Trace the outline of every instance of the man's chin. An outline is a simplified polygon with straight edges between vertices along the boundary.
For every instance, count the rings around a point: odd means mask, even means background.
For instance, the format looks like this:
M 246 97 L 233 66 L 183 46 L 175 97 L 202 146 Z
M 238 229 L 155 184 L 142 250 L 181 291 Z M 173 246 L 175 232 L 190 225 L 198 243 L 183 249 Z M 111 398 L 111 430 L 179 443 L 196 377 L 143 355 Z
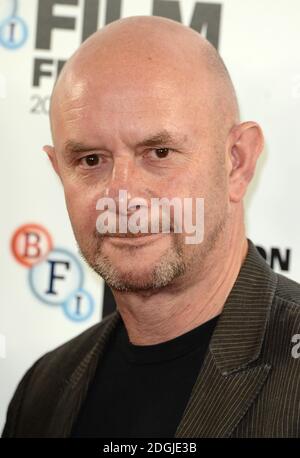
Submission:
M 154 291 L 160 289 L 162 286 L 155 285 L 152 281 L 147 281 L 146 279 L 139 281 L 126 278 L 118 278 L 120 279 L 115 278 L 114 280 L 110 282 L 106 281 L 107 285 L 113 290 L 121 292 L 134 292 L 136 293 L 146 291 Z
M 120 291 L 143 291 L 148 290 L 155 289 L 159 286 L 157 281 L 155 277 L 155 268 L 149 268 L 145 269 L 137 268 L 138 264 L 130 269 L 126 266 L 114 265 L 113 267 L 111 264 L 106 266 L 102 263 L 101 265 L 100 272 L 98 272 L 108 285 L 113 289 Z M 98 270 L 100 266 L 99 264 L 98 264 Z
M 111 258 L 100 258 L 91 266 L 105 281 L 111 288 L 120 291 L 138 291 L 157 290 L 169 285 L 177 278 L 185 273 L 185 265 L 180 258 L 173 255 L 164 255 L 155 263 L 148 263 L 142 260 L 127 264 L 125 258 L 123 263 L 117 262 L 115 264 Z

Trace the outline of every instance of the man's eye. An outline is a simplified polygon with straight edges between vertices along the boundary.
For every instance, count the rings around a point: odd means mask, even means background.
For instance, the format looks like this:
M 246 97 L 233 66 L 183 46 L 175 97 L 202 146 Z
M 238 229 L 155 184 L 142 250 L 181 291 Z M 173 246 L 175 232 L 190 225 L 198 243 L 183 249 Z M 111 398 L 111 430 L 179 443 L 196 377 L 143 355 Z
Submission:
M 170 148 L 156 148 L 150 151 L 150 157 L 153 159 L 162 159 L 166 158 L 169 154 L 170 152 Z
M 80 159 L 80 163 L 83 167 L 87 168 L 91 168 L 96 166 L 100 164 L 100 157 L 96 154 L 91 154 L 89 155 L 84 157 Z

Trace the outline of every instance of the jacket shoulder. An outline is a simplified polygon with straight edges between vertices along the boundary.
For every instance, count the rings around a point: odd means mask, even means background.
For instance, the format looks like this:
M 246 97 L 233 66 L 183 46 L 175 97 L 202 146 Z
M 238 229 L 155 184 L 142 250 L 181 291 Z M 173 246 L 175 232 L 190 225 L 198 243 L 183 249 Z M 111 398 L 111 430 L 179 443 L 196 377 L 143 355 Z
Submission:
M 101 321 L 65 343 L 45 354 L 34 363 L 27 371 L 20 382 L 8 407 L 6 423 L 1 437 L 20 437 L 19 424 L 24 424 L 24 420 L 27 414 L 31 412 L 30 417 L 34 418 L 33 411 L 46 413 L 52 411 L 58 396 L 64 384 L 71 376 L 75 370 L 91 351 L 104 335 L 109 333 L 117 317 L 117 313 L 113 312 Z
M 281 274 L 276 274 L 277 284 L 272 303 L 265 341 L 265 348 L 267 353 L 267 357 L 279 371 L 283 366 L 285 369 L 285 376 L 289 377 L 294 371 L 295 364 L 299 365 L 295 358 L 290 357 L 296 337 L 300 332 L 300 284 L 295 281 L 288 278 Z

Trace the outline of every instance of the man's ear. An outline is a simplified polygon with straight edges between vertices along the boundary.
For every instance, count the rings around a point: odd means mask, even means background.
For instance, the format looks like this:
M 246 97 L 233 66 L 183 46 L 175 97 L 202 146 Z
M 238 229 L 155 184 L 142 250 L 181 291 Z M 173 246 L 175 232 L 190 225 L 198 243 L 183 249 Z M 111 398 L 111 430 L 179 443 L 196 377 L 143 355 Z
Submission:
M 45 145 L 44 147 L 43 145 L 43 150 L 48 156 L 55 171 L 60 178 L 60 175 L 58 167 L 56 154 L 55 149 L 53 146 L 49 145 Z
M 264 143 L 264 139 L 262 131 L 260 127 L 257 123 L 250 121 L 239 124 L 233 127 L 228 137 L 227 150 L 226 150 L 229 157 L 230 168 L 229 181 L 229 190 L 230 200 L 233 202 L 238 202 L 242 199 L 253 176 L 258 158 L 263 149 Z

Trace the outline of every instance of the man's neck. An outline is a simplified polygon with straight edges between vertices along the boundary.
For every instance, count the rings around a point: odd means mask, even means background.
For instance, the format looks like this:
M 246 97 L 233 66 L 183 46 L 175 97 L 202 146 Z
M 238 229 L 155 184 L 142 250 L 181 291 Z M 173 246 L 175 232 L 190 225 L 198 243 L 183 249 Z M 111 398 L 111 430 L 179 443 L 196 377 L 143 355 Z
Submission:
M 221 313 L 227 298 L 235 282 L 248 250 L 248 243 L 246 237 L 239 235 L 236 240 L 229 241 L 227 250 L 223 251 L 218 259 L 214 256 L 213 260 L 205 273 L 204 279 L 195 282 L 185 283 L 175 291 L 171 289 L 166 289 L 150 294 L 149 292 L 133 293 L 114 292 L 117 307 L 126 327 L 131 343 L 138 345 L 152 345 L 167 341 L 185 333 L 208 321 Z

